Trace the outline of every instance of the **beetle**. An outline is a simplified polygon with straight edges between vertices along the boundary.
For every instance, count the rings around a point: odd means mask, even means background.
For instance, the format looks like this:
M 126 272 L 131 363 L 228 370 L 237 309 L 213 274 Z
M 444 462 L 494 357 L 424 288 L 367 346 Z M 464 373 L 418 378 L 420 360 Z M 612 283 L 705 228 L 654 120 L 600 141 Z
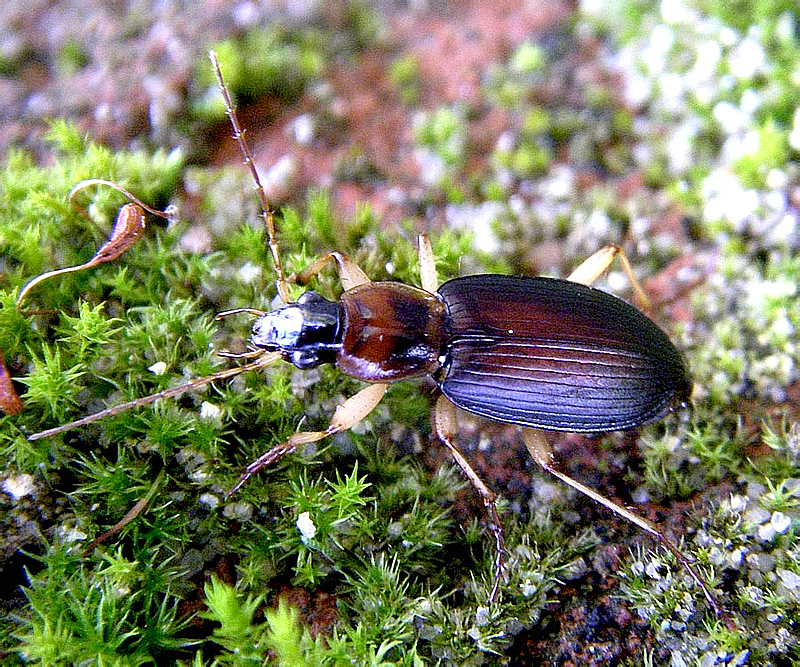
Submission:
M 248 465 L 228 495 L 239 489 L 250 476 L 301 446 L 348 429 L 366 417 L 379 404 L 389 384 L 415 377 L 432 376 L 440 393 L 432 412 L 432 434 L 441 441 L 480 495 L 488 513 L 495 544 L 494 582 L 489 602 L 497 600 L 502 579 L 504 543 L 495 497 L 455 445 L 456 407 L 485 418 L 522 427 L 526 448 L 544 470 L 653 535 L 674 555 L 699 586 L 716 613 L 730 625 L 709 584 L 698 573 L 683 553 L 652 523 L 558 470 L 542 430 L 596 433 L 628 429 L 652 422 L 689 403 L 693 384 L 684 359 L 665 333 L 638 309 L 623 300 L 589 285 L 618 257 L 641 302 L 647 300 L 619 246 L 606 246 L 590 257 L 566 279 L 481 275 L 454 278 L 439 286 L 430 242 L 424 234 L 419 237 L 421 288 L 394 282 L 373 282 L 346 254 L 330 252 L 299 274 L 284 276 L 272 212 L 214 52 L 210 54 L 233 132 L 258 193 L 282 306 L 269 312 L 245 307 L 218 313 L 220 319 L 242 311 L 254 316 L 248 352 L 220 354 L 252 361 L 33 435 L 32 440 L 80 426 L 116 413 L 283 360 L 302 370 L 329 363 L 368 385 L 339 405 L 325 430 L 297 432 Z M 288 283 L 306 284 L 329 264 L 335 265 L 344 291 L 334 302 L 308 290 L 294 303 L 289 297 Z

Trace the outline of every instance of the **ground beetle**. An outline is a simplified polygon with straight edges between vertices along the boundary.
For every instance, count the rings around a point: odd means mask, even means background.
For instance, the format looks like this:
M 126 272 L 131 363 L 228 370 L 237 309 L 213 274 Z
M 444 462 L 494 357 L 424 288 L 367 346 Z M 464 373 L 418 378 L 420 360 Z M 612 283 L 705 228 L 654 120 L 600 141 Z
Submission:
M 80 426 L 117 412 L 170 396 L 283 359 L 304 370 L 328 362 L 368 385 L 339 406 L 326 430 L 296 433 L 249 465 L 230 493 L 236 491 L 251 475 L 301 446 L 352 427 L 377 407 L 389 383 L 418 376 L 432 375 L 441 393 L 433 409 L 433 430 L 479 493 L 491 517 L 490 526 L 496 544 L 495 577 L 490 602 L 497 599 L 502 578 L 503 536 L 494 493 L 485 485 L 453 443 L 456 426 L 456 407 L 483 417 L 521 426 L 527 449 L 543 469 L 655 536 L 691 574 L 716 612 L 730 624 L 709 586 L 687 559 L 653 524 L 554 468 L 551 450 L 539 429 L 593 433 L 632 428 L 660 418 L 689 402 L 692 384 L 684 359 L 668 338 L 647 316 L 621 299 L 589 286 L 618 256 L 642 303 L 647 300 L 618 246 L 607 246 L 590 257 L 566 279 L 478 275 L 452 279 L 439 287 L 430 243 L 424 234 L 419 240 L 422 289 L 395 282 L 373 282 L 345 255 L 332 251 L 303 272 L 285 278 L 276 241 L 274 219 L 214 53 L 210 54 L 237 141 L 254 180 L 276 270 L 279 294 L 286 305 L 270 312 L 249 308 L 222 312 L 219 318 L 243 311 L 255 315 L 248 353 L 223 355 L 255 360 L 32 436 L 31 440 Z M 292 304 L 287 283 L 305 284 L 328 264 L 334 262 L 345 290 L 338 301 L 330 301 L 309 290 Z

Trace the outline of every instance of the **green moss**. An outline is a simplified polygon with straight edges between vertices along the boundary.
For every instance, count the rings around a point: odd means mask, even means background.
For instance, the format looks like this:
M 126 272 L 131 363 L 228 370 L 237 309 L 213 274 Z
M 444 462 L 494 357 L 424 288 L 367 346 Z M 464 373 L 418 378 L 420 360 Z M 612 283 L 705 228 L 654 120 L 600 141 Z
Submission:
M 498 150 L 492 155 L 496 168 L 510 170 L 517 178 L 528 178 L 544 174 L 552 162 L 553 157 L 549 149 L 538 143 L 535 139 L 531 141 L 525 141 L 511 150 Z
M 86 373 L 84 364 L 76 364 L 66 368 L 62 363 L 60 348 L 54 351 L 44 346 L 42 359 L 37 358 L 35 353 L 31 352 L 31 359 L 37 371 L 21 381 L 28 385 L 28 390 L 24 395 L 24 400 L 30 403 L 32 407 L 39 407 L 43 409 L 47 418 L 57 422 L 64 422 L 70 405 L 76 405 L 75 397 L 79 390 L 77 380 Z
M 146 664 L 170 652 L 191 646 L 192 640 L 177 638 L 186 627 L 186 619 L 179 619 L 174 599 L 162 598 L 162 590 L 149 590 L 149 585 L 163 576 L 173 577 L 179 574 L 170 558 L 165 559 L 163 545 L 152 545 L 148 556 L 140 561 L 126 559 L 118 553 L 107 557 L 105 566 L 91 571 L 80 568 L 78 558 L 57 547 L 42 560 L 46 568 L 43 576 L 30 577 L 30 585 L 25 591 L 33 614 L 27 618 L 19 635 L 20 645 L 17 650 L 24 659 L 43 663 L 97 661 L 131 664 Z M 144 556 L 145 552 L 137 550 L 137 555 Z
M 73 74 L 85 66 L 89 63 L 89 56 L 81 44 L 74 38 L 65 41 L 58 56 L 58 67 L 62 75 L 69 75 Z
M 797 5 L 790 0 L 738 0 L 734 2 L 728 2 L 717 0 L 705 0 L 697 3 L 698 9 L 718 17 L 724 23 L 744 33 L 754 25 L 774 30 L 776 22 L 780 20 L 782 15 L 787 14 L 794 15 L 796 19 L 800 19 Z
M 515 49 L 510 61 L 512 69 L 522 74 L 534 74 L 543 68 L 545 61 L 543 50 L 539 45 L 530 42 L 526 42 Z
M 789 155 L 788 134 L 785 128 L 779 127 L 771 117 L 758 131 L 758 145 L 755 151 L 736 160 L 733 166 L 734 173 L 738 175 L 743 187 L 765 189 L 769 172 L 773 169 L 782 169 L 786 165 Z
M 287 103 L 297 99 L 308 82 L 322 73 L 325 60 L 325 39 L 321 34 L 311 30 L 292 31 L 275 24 L 267 28 L 247 31 L 242 36 L 213 44 L 210 48 L 218 54 L 220 62 L 224 63 L 226 82 L 235 98 L 245 102 L 269 94 Z M 198 89 L 207 92 L 197 98 L 192 109 L 194 115 L 202 120 L 224 120 L 225 110 L 218 90 L 215 75 L 206 58 L 199 60 L 195 80 Z
M 430 150 L 432 154 L 439 158 L 447 168 L 460 168 L 463 164 L 466 157 L 467 137 L 465 122 L 465 110 L 459 106 L 439 107 L 423 119 L 416 129 L 416 139 L 418 144 Z
M 11 265 L 10 277 L 22 278 L 20 269 L 23 265 L 27 276 L 35 275 L 56 264 L 66 266 L 81 263 L 89 259 L 104 237 L 104 231 L 97 232 L 68 205 L 67 194 L 76 183 L 87 178 L 103 178 L 114 181 L 135 192 L 144 200 L 158 206 L 174 188 L 183 162 L 179 152 L 146 154 L 141 152 L 122 152 L 115 154 L 83 137 L 73 126 L 55 121 L 47 137 L 56 155 L 55 163 L 47 168 L 36 167 L 28 155 L 20 151 L 11 151 L 0 177 L 1 207 L 0 249 L 15 260 Z M 101 186 L 89 192 L 90 212 L 100 229 L 109 229 L 118 207 L 123 202 L 119 193 Z M 81 283 L 82 274 L 74 274 L 53 284 Z M 53 296 L 59 292 L 50 288 L 48 295 Z M 80 203 L 85 204 L 87 197 L 80 197 Z
M 421 93 L 421 77 L 419 60 L 416 56 L 410 55 L 406 55 L 398 58 L 393 61 L 389 68 L 389 75 L 393 83 L 399 90 L 404 103 L 409 105 L 414 104 L 418 101 Z

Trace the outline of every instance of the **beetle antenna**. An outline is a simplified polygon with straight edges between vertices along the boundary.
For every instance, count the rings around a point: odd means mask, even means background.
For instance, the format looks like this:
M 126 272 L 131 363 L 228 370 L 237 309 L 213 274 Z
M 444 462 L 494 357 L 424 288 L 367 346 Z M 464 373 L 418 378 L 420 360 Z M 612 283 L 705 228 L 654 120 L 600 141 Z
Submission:
M 222 370 L 209 376 L 205 376 L 177 386 L 169 388 L 148 396 L 110 407 L 72 422 L 30 435 L 27 439 L 32 441 L 78 428 L 127 410 L 149 404 L 161 399 L 177 396 L 187 391 L 196 389 L 218 380 L 223 380 L 251 370 L 255 370 L 265 367 L 280 358 L 280 352 L 262 353 L 262 355 L 251 363 Z
M 245 130 L 241 128 L 236 111 L 220 68 L 216 53 L 211 49 L 209 56 L 219 84 L 220 89 L 233 130 L 233 137 L 238 144 L 243 157 L 243 162 L 251 174 L 262 208 L 261 216 L 263 220 L 268 239 L 268 243 L 276 270 L 278 292 L 284 303 L 291 303 L 287 282 L 285 278 L 276 237 L 276 230 L 271 206 L 259 176 L 249 147 L 245 138 Z

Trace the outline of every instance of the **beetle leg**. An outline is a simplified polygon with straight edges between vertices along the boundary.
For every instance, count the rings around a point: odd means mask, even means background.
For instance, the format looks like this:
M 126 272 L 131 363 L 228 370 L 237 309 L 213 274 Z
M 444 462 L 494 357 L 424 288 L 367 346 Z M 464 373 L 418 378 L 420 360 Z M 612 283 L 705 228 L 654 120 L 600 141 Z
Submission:
M 641 309 L 647 312 L 651 312 L 651 303 L 640 283 L 633 273 L 629 260 L 620 246 L 613 244 L 601 248 L 585 260 L 566 278 L 570 281 L 590 285 L 606 271 L 615 258 L 619 259 L 620 263 L 630 282 L 634 291 L 635 297 Z
M 497 495 L 488 488 L 468 462 L 455 446 L 453 442 L 457 428 L 457 419 L 455 406 L 441 394 L 436 402 L 432 415 L 432 429 L 436 436 L 450 452 L 452 456 L 479 494 L 490 516 L 490 528 L 495 540 L 494 582 L 489 598 L 489 603 L 498 599 L 503 569 L 504 542 L 502 525 L 496 505 Z M 432 294 L 437 291 L 439 282 L 430 240 L 427 234 L 420 234 L 418 238 L 421 287 Z
M 267 451 L 245 468 L 238 482 L 227 493 L 228 497 L 240 489 L 251 476 L 263 468 L 271 465 L 285 455 L 293 452 L 301 445 L 316 442 L 326 437 L 348 429 L 363 419 L 375 408 L 382 398 L 387 388 L 387 384 L 370 384 L 338 406 L 327 428 L 321 431 L 307 431 L 295 433 L 286 440 Z
M 497 601 L 503 572 L 504 542 L 502 525 L 496 505 L 497 495 L 489 489 L 453 443 L 454 436 L 457 429 L 457 419 L 455 407 L 442 394 L 438 399 L 433 410 L 432 421 L 433 432 L 449 451 L 453 458 L 479 494 L 490 517 L 490 528 L 495 540 L 494 582 L 489 598 L 489 603 Z
M 317 260 L 303 271 L 290 275 L 287 280 L 300 285 L 305 285 L 327 265 L 332 261 L 336 262 L 338 274 L 344 290 L 348 290 L 354 287 L 371 282 L 368 277 L 361 268 L 346 255 L 338 252 L 331 252 Z
M 421 285 L 423 289 L 431 293 L 435 293 L 439 285 L 437 272 L 430 240 L 427 234 L 420 234 L 418 240 Z
M 551 449 L 544 435 L 540 430 L 531 428 L 522 428 L 523 439 L 529 452 L 540 467 L 560 480 L 618 515 L 626 519 L 646 532 L 652 535 L 674 556 L 679 563 L 689 574 L 702 591 L 709 604 L 729 628 L 735 627 L 722 609 L 710 587 L 706 582 L 696 571 L 691 563 L 672 541 L 667 538 L 653 523 L 635 513 L 629 509 L 613 501 L 558 470 L 554 466 L 554 457 Z

